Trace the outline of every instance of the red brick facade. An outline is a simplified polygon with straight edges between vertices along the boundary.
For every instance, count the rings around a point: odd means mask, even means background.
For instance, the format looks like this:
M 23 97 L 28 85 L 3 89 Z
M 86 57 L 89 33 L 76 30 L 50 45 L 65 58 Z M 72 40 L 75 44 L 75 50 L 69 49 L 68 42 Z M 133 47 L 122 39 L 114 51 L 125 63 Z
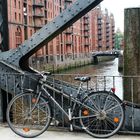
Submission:
M 90 56 L 91 52 L 96 51 L 112 49 L 114 46 L 114 19 L 113 14 L 109 15 L 107 10 L 104 12 L 102 12 L 100 5 L 79 20 L 77 22 L 62 33 L 37 52 L 32 58 L 38 58 L 37 59 L 47 63 L 61 64 L 61 63 L 75 60 L 79 59 L 83 59 Z M 72 3 L 72 0 L 9 0 L 8 3 L 8 14 L 9 36 L 9 40 L 10 48 L 14 48 L 16 47 L 27 39 L 35 32 L 40 29 L 43 25 L 49 22 L 56 16 L 64 9 Z

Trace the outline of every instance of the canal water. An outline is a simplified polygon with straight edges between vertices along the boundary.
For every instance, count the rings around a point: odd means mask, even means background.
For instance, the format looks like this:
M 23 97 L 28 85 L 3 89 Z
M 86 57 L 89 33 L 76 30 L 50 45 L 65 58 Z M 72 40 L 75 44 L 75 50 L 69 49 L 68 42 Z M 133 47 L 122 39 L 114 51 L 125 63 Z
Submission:
M 108 75 L 115 76 L 119 76 L 122 74 L 118 72 L 118 58 L 116 58 L 116 59 L 112 61 L 102 62 L 101 62 L 97 65 L 89 65 L 82 67 L 80 67 L 68 70 L 63 73 L 67 74 L 65 73 L 70 74 L 82 74 L 97 75 L 106 75 L 110 76 Z
M 116 58 L 115 60 L 106 62 L 101 62 L 97 65 L 89 65 L 82 67 L 80 67 L 68 70 L 62 73 L 64 74 L 68 74 L 70 75 L 75 74 L 82 75 L 80 74 L 84 75 L 99 76 L 99 77 L 101 76 L 105 76 L 106 80 L 106 82 L 104 85 L 103 81 L 102 83 L 103 79 L 101 80 L 97 80 L 100 82 L 98 82 L 101 88 L 102 87 L 103 87 L 106 83 L 106 87 L 115 87 L 115 94 L 121 99 L 123 99 L 123 93 L 122 76 L 121 78 L 122 73 L 118 72 L 118 59 Z M 94 81 L 95 84 L 98 81 Z M 107 75 L 107 79 L 106 77 Z

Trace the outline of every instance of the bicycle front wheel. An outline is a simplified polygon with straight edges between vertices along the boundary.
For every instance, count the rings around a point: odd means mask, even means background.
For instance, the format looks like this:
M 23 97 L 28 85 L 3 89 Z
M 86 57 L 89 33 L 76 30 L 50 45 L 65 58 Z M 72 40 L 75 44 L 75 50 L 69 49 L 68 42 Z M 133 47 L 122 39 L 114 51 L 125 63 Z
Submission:
M 106 138 L 111 136 L 115 134 L 121 127 L 123 123 L 124 119 L 124 110 L 122 104 L 122 103 L 119 98 L 115 95 L 109 92 L 103 91 L 98 92 L 92 93 L 85 98 L 83 102 L 83 108 L 82 106 L 79 112 L 80 122 L 82 127 L 86 132 L 94 137 L 99 138 Z
M 48 127 L 50 123 L 51 119 L 51 112 L 50 107 L 48 103 L 44 98 L 40 97 L 37 103 L 37 98 L 36 94 L 32 93 L 21 93 L 23 94 L 16 95 L 11 101 L 8 106 L 7 111 L 7 121 L 11 129 L 17 134 L 21 136 L 26 138 L 30 138 L 35 137 L 43 133 Z

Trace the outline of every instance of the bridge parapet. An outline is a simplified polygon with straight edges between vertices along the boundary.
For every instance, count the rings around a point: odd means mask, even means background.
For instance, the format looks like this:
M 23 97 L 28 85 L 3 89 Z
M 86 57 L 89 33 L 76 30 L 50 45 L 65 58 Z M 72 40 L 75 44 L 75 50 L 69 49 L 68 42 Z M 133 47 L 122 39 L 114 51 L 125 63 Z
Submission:
M 98 64 L 99 61 L 99 57 L 104 57 L 105 58 L 106 57 L 105 61 L 106 60 L 112 60 L 116 58 L 117 57 L 119 57 L 120 53 L 120 51 L 118 50 L 111 50 L 109 51 L 101 51 L 93 52 L 92 54 L 92 58 L 93 64 L 96 64 L 94 65 Z M 104 59 L 103 60 L 104 62 Z
M 122 51 L 118 50 L 111 50 L 109 51 L 97 51 L 92 53 L 92 56 L 116 56 L 117 57 L 120 53 Z
M 106 91 L 110 91 L 112 87 L 113 88 L 115 92 L 113 93 L 116 94 L 122 101 L 123 99 L 123 79 L 127 79 L 127 81 L 131 83 L 131 89 L 135 88 L 134 87 L 134 82 L 136 79 L 140 79 L 140 76 L 101 76 L 87 75 L 91 77 L 91 79 L 88 83 L 84 83 L 83 87 L 86 91 L 87 89 L 91 92 Z M 74 78 L 75 76 L 79 76 L 79 74 L 77 75 L 72 75 L 64 74 L 66 75 L 61 74 L 57 75 L 53 75 L 49 77 L 48 78 L 46 82 L 52 86 L 53 87 L 57 88 L 57 90 L 62 91 L 58 94 L 54 91 L 48 91 L 53 93 L 52 94 L 56 99 L 59 103 L 67 109 L 68 107 L 68 101 L 65 97 L 64 94 L 60 94 L 60 93 L 64 92 L 68 96 L 72 95 L 75 96 L 77 92 L 78 84 L 79 86 L 79 81 L 75 81 Z M 139 133 L 140 135 L 140 120 L 139 116 L 140 110 L 140 105 L 124 101 L 125 111 L 125 121 L 123 126 L 121 130 L 122 131 L 127 133 L 132 131 L 135 133 Z M 10 96 L 14 97 L 16 93 L 16 89 L 18 85 L 20 89 L 33 87 L 32 86 L 33 83 L 31 83 L 30 79 L 24 79 L 27 75 L 25 74 L 21 74 L 17 73 L 17 74 L 10 73 L 8 74 L 0 74 L 1 79 L 4 78 L 6 79 L 5 87 L 7 90 L 7 99 L 9 99 L 9 95 Z M 61 124 L 61 127 L 68 126 L 67 122 L 64 118 L 64 114 L 61 114 L 57 108 L 54 108 L 53 113 L 54 111 L 53 121 L 54 121 L 53 125 L 57 126 Z M 8 87 L 12 84 L 14 90 L 13 91 L 13 95 L 9 94 L 9 90 L 12 90 Z M 29 83 L 29 87 L 24 87 L 24 80 Z M 133 90 L 131 90 L 132 100 L 133 102 L 134 98 L 133 100 L 135 94 Z M 37 84 L 33 86 L 38 90 L 38 88 Z M 0 112 L 0 119 L 2 115 L 2 114 L 6 112 Z M 29 78 L 30 77 L 35 76 L 37 75 L 28 75 Z M 127 89 L 127 83 L 124 83 L 124 85 Z M 10 77 L 12 76 L 13 80 L 12 82 Z M 19 84 L 19 78 L 21 83 L 22 84 Z M 8 105 L 8 100 L 6 100 L 6 101 Z M 0 111 L 3 111 L 1 107 Z M 1 101 L 0 99 L 0 103 L 1 105 Z M 3 94 L 0 95 L 3 96 Z

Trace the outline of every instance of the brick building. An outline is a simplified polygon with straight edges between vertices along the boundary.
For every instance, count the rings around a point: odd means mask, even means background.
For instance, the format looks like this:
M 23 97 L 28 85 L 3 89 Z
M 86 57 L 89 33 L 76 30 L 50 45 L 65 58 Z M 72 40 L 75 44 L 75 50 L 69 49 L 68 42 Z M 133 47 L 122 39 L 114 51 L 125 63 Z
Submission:
M 31 57 L 31 65 L 37 62 L 42 63 L 52 63 L 58 65 L 66 62 L 70 62 L 88 58 L 90 57 L 91 52 L 96 51 L 104 50 L 108 50 L 114 48 L 114 32 L 115 24 L 113 14 L 109 15 L 107 9 L 103 12 L 100 5 L 79 20 L 73 25 L 47 44 L 41 49 L 37 52 Z M 7 1 L 8 9 L 8 19 L 9 41 L 9 49 L 16 47 L 27 39 L 35 32 L 40 29 L 43 25 L 49 22 L 68 6 L 72 3 L 73 0 L 13 0 Z

